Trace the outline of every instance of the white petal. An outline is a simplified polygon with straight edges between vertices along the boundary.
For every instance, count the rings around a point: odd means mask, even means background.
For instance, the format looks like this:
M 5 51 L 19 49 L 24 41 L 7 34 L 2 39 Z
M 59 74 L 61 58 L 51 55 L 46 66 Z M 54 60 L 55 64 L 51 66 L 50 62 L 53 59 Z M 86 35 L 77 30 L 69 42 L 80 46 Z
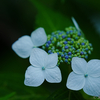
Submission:
M 40 46 L 46 43 L 47 39 L 47 38 L 44 28 L 41 28 L 41 27 L 37 29 L 31 33 L 31 38 L 33 42 L 34 45 L 36 46 Z
M 94 77 L 96 78 L 88 76 L 86 79 L 85 85 L 84 85 L 83 89 L 86 94 L 93 96 L 100 96 L 100 77 Z
M 72 90 L 79 90 L 83 88 L 85 83 L 85 80 L 84 75 L 76 74 L 73 72 L 71 72 L 68 77 L 66 86 L 68 86 L 66 87 Z
M 50 54 L 46 57 L 45 58 L 45 67 L 47 68 L 51 68 L 56 66 L 58 61 L 58 57 L 57 53 L 53 53 L 55 54 Z
M 90 60 L 87 64 L 87 73 L 91 76 L 96 77 L 100 76 L 100 60 L 94 59 L 92 60 Z
M 71 65 L 74 72 L 78 74 L 82 74 L 86 73 L 86 66 L 87 62 L 82 58 L 74 57 L 72 59 Z
M 41 68 L 37 68 L 32 66 L 29 66 L 26 71 L 25 76 L 24 84 L 28 86 L 32 86 L 35 87 L 39 86 L 44 82 L 44 78 L 43 71 L 42 72 Z
M 51 69 L 47 69 L 46 67 L 45 72 L 44 76 L 45 74 L 45 78 L 48 82 L 53 83 L 57 83 L 61 82 L 62 79 L 60 70 L 57 66 Z
M 81 31 L 78 24 L 74 18 L 73 16 L 72 19 L 72 20 L 75 26 L 78 31 Z
M 44 66 L 45 64 L 45 57 L 49 56 L 48 55 L 45 51 L 39 48 L 34 48 L 32 51 L 31 55 L 30 56 L 30 62 L 33 66 L 38 67 L 46 67 Z
M 18 56 L 23 57 L 21 58 L 26 58 L 30 56 L 33 45 L 33 44 L 30 37 L 26 35 L 21 37 L 17 40 L 17 41 L 12 44 L 12 48 Z

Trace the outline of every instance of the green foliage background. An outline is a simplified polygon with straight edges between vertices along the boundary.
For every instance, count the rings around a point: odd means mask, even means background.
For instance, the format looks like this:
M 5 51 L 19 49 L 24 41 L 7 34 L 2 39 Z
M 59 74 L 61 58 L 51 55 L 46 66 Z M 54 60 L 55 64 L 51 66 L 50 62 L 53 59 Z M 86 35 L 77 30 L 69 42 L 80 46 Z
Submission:
M 65 87 L 67 78 L 67 73 L 66 75 L 67 69 L 67 65 L 61 65 L 60 68 L 63 74 L 63 79 L 61 83 L 57 84 L 51 84 L 46 82 L 46 81 L 40 86 L 36 88 L 32 87 L 28 87 L 24 85 L 24 75 L 25 71 L 30 64 L 29 63 L 28 59 L 23 59 L 19 57 L 12 51 L 11 47 L 12 43 L 16 41 L 17 39 L 23 35 L 30 35 L 32 31 L 39 27 L 43 27 L 45 30 L 47 34 L 49 34 L 54 31 L 59 30 L 64 30 L 65 28 L 66 27 L 73 26 L 71 19 L 72 15 L 76 19 L 80 27 L 84 33 L 86 38 L 93 44 L 94 50 L 90 56 L 89 56 L 88 60 L 93 59 L 100 59 L 100 52 L 99 54 L 100 48 L 99 44 L 100 42 L 100 38 L 98 33 L 96 33 L 95 28 L 94 30 L 93 24 L 90 23 L 89 16 L 90 16 L 94 13 L 100 12 L 100 1 L 98 0 L 69 0 L 1 0 L 0 3 L 0 13 L 1 11 L 0 18 L 0 43 L 1 47 L 0 52 L 1 52 L 0 59 L 0 100 L 52 100 L 93 100 L 93 97 L 87 96 L 82 90 L 78 92 L 71 91 L 71 96 L 69 95 L 70 91 Z M 94 99 L 97 100 L 99 99 Z

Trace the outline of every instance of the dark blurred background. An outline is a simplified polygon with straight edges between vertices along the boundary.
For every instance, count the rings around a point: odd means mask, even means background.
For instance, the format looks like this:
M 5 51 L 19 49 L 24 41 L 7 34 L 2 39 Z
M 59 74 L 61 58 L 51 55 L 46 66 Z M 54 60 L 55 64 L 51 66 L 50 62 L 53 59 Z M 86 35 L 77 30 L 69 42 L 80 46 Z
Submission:
M 83 32 L 84 32 L 86 39 L 88 39 L 93 45 L 94 50 L 90 56 L 89 56 L 88 60 L 93 59 L 100 59 L 100 44 L 99 46 L 100 40 L 100 1 L 98 0 L 48 0 L 0 0 L 0 54 L 1 52 L 0 59 L 0 94 L 1 100 L 44 100 L 55 90 L 64 83 L 58 84 L 53 84 L 53 85 L 46 82 L 45 82 L 39 87 L 35 88 L 31 87 L 27 87 L 23 84 L 24 80 L 24 75 L 26 68 L 30 65 L 28 59 L 23 59 L 17 56 L 11 48 L 11 45 L 20 37 L 24 35 L 30 35 L 32 31 L 39 27 L 44 27 L 45 30 L 47 34 L 49 34 L 54 31 L 59 30 L 64 30 L 66 26 L 67 27 L 70 26 L 74 26 L 71 20 L 72 15 L 75 18 Z

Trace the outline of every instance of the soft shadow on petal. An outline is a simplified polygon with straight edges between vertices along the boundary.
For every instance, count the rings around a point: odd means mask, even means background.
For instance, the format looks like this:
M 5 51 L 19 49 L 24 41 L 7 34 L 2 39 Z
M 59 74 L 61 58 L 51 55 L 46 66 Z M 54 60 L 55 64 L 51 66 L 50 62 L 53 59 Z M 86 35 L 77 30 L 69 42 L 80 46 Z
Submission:
M 68 77 L 66 86 L 68 86 L 66 87 L 72 90 L 79 90 L 83 88 L 85 83 L 85 80 L 84 75 L 80 75 L 76 74 L 73 72 L 71 72 Z
M 87 71 L 88 75 L 93 76 L 91 77 L 96 77 L 100 76 L 100 60 L 96 59 L 92 59 L 94 60 L 90 60 L 87 64 Z
M 40 46 L 46 43 L 47 39 L 47 38 L 44 28 L 41 28 L 41 27 L 37 29 L 31 33 L 31 38 L 33 42 L 34 45 L 36 46 Z
M 44 76 L 42 70 L 40 68 L 32 67 L 34 66 L 29 66 L 26 71 L 25 76 L 24 84 L 27 86 L 31 86 L 36 87 L 41 85 L 44 81 Z
M 45 59 L 48 55 L 45 51 L 39 48 L 34 48 L 32 51 L 31 56 L 30 54 L 30 59 L 29 59 L 31 64 L 36 67 L 46 67 L 44 66 L 45 64 Z
M 100 77 L 94 77 L 96 78 L 92 77 L 89 77 L 89 75 L 86 79 L 85 85 L 84 85 L 83 89 L 86 94 L 93 96 L 100 96 Z
M 55 54 L 50 54 L 46 57 L 45 58 L 45 67 L 48 68 L 52 68 L 56 66 L 58 61 L 58 57 L 57 53 L 53 53 Z
M 86 72 L 86 66 L 87 62 L 82 58 L 74 57 L 72 59 L 71 65 L 74 72 L 78 74 L 85 74 Z
M 44 75 L 46 80 L 51 83 L 57 83 L 61 82 L 62 78 L 61 76 L 61 72 L 59 68 L 57 66 L 51 69 L 45 69 Z
M 12 44 L 12 48 L 18 56 L 23 57 L 21 58 L 26 58 L 30 56 L 32 48 L 33 48 L 33 44 L 30 37 L 26 35 L 21 37 L 17 40 L 17 41 Z

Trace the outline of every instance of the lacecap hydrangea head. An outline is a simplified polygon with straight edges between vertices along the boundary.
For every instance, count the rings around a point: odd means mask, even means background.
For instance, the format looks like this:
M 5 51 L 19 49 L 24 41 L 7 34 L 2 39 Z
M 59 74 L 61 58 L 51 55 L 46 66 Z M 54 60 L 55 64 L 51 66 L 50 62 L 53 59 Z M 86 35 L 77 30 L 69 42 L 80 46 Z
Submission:
M 58 55 L 58 67 L 62 61 L 63 62 L 70 64 L 70 63 L 72 59 L 72 57 L 78 57 L 87 59 L 88 58 L 88 54 L 91 54 L 91 52 L 93 49 L 92 44 L 81 35 L 83 34 L 74 27 L 70 26 L 71 27 L 65 28 L 65 31 L 60 31 L 60 30 L 50 33 L 52 34 L 47 36 L 47 42 L 42 46 L 42 50 L 43 49 L 49 53 L 47 54 L 57 53 Z

